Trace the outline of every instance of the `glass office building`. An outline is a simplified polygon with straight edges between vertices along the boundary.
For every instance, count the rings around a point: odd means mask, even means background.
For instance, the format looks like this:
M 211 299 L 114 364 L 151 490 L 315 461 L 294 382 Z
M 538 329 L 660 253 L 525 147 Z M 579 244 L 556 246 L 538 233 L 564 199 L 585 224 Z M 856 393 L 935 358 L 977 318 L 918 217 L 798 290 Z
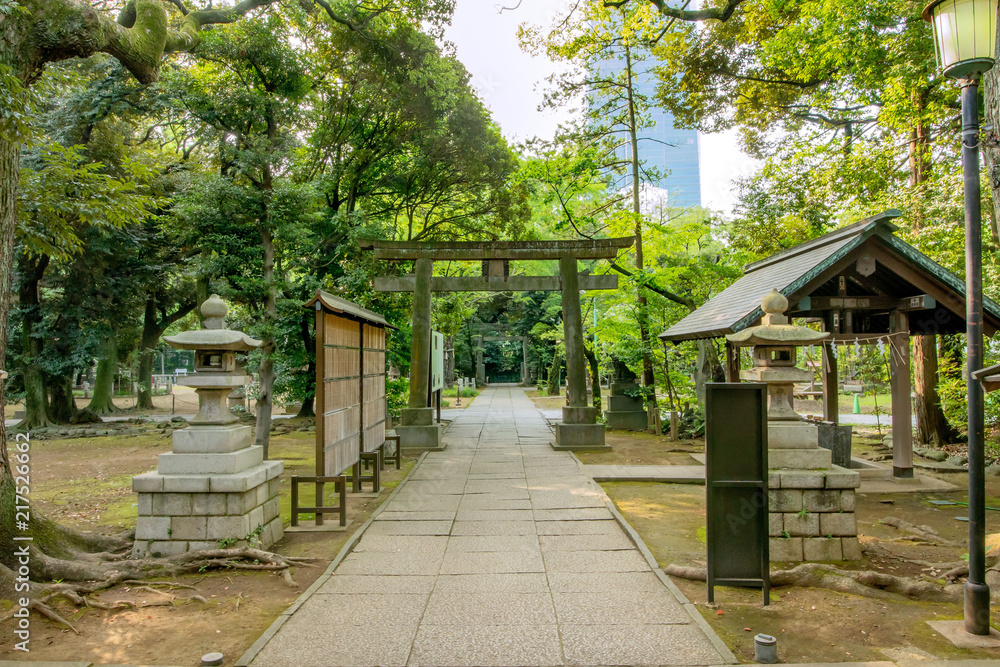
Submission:
M 653 102 L 648 114 L 654 123 L 639 132 L 639 158 L 647 169 L 655 169 L 660 177 L 649 184 L 667 191 L 668 205 L 672 207 L 701 206 L 700 168 L 698 134 L 696 130 L 675 128 L 673 115 L 655 104 L 656 79 L 651 72 L 639 71 L 635 73 L 637 91 Z M 606 74 L 620 75 L 624 66 L 624 60 L 610 60 L 601 62 L 598 69 Z M 626 161 L 631 157 L 630 148 L 627 142 L 618 149 L 618 157 Z M 630 175 L 617 176 L 616 190 L 630 186 Z

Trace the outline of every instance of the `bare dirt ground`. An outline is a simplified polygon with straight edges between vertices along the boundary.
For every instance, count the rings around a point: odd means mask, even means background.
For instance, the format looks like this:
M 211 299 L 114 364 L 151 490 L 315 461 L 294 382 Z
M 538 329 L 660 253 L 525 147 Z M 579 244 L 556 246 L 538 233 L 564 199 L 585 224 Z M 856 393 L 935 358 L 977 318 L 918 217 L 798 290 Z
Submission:
M 760 591 L 734 588 L 716 588 L 716 606 L 708 606 L 706 583 L 673 578 L 679 587 L 701 610 L 704 617 L 743 662 L 753 662 L 753 636 L 760 632 L 778 637 L 779 655 L 783 662 L 833 662 L 885 660 L 887 656 L 878 649 L 899 649 L 913 654 L 914 648 L 942 659 L 1000 659 L 1000 649 L 976 651 L 959 649 L 935 633 L 924 621 L 962 618 L 961 604 L 914 601 L 888 594 L 882 600 L 815 588 L 785 587 L 772 590 L 770 607 L 762 608 Z M 926 501 L 933 499 L 966 500 L 962 491 L 946 493 L 858 494 L 857 503 L 858 524 L 865 555 L 864 562 L 838 564 L 845 568 L 863 569 L 935 580 L 935 576 L 913 561 L 946 562 L 962 560 L 968 525 L 953 518 L 966 514 L 962 506 L 935 507 Z M 706 566 L 704 486 L 616 482 L 603 485 L 624 515 L 639 531 L 661 566 L 673 564 L 701 567 Z M 889 516 L 934 528 L 945 541 L 954 542 L 954 546 L 907 541 L 900 531 L 881 522 Z M 992 477 L 988 483 L 989 506 L 999 507 L 1000 481 Z M 943 478 L 961 488 L 967 481 L 964 475 L 948 475 Z M 989 512 L 988 527 L 995 532 L 1000 513 Z M 786 565 L 772 564 L 772 572 Z
M 27 660 L 78 660 L 106 664 L 194 665 L 205 654 L 216 650 L 225 654 L 225 665 L 232 665 L 282 611 L 323 572 L 338 551 L 398 484 L 415 462 L 404 458 L 402 471 L 388 466 L 383 474 L 383 490 L 377 498 L 348 495 L 348 528 L 347 532 L 289 533 L 272 549 L 284 555 L 317 557 L 314 567 L 292 567 L 292 575 L 299 588 L 290 588 L 278 574 L 244 571 L 210 572 L 180 577 L 174 581 L 195 587 L 153 593 L 135 586 L 118 587 L 101 593 L 96 597 L 106 602 L 125 600 L 134 603 L 138 609 L 112 612 L 93 608 L 77 609 L 60 602 L 56 610 L 77 627 L 78 635 L 39 616 L 31 619 L 31 653 L 13 651 L 10 621 L 0 624 L 0 659 Z M 32 498 L 37 508 L 59 522 L 86 530 L 114 533 L 135 525 L 137 513 L 136 498 L 131 489 L 131 475 L 156 468 L 156 454 L 170 450 L 169 438 L 155 433 L 132 436 L 38 441 L 32 443 Z M 285 460 L 284 478 L 292 474 L 313 474 L 314 434 L 295 431 L 271 437 L 271 458 Z M 281 495 L 282 513 L 288 526 L 290 499 L 289 483 L 283 483 Z M 0 601 L 0 609 L 10 609 L 10 601 Z M 201 595 L 206 602 L 189 599 L 194 595 Z

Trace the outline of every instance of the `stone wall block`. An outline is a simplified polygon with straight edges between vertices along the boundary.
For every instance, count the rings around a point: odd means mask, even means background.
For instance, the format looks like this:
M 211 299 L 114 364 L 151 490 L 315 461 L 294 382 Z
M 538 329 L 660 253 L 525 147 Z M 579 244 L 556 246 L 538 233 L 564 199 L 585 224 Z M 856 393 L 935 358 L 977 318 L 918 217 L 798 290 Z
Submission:
M 220 544 L 216 541 L 189 541 L 188 546 L 189 550 L 193 551 L 200 550 L 211 550 L 220 548 Z
M 259 527 L 263 527 L 265 524 L 263 506 L 257 506 L 249 514 L 249 532 L 253 532 Z
M 803 539 L 803 558 L 807 561 L 838 561 L 843 559 L 841 538 L 812 537 Z
M 206 475 L 163 475 L 163 492 L 190 493 L 208 493 L 210 485 L 210 478 Z
M 172 531 L 171 538 L 175 540 L 206 540 L 206 517 L 202 516 L 178 516 L 171 519 L 171 527 Z
M 841 510 L 845 512 L 854 512 L 856 504 L 855 491 L 852 489 L 846 489 L 841 491 Z
M 280 515 L 280 503 L 279 499 L 275 497 L 267 501 L 263 506 L 264 512 L 264 518 L 265 522 L 270 522 L 279 517 Z
M 168 517 L 144 516 L 140 516 L 137 521 L 136 534 L 136 540 L 166 540 L 170 539 L 170 525 L 171 519 Z
M 845 536 L 856 536 L 857 532 L 856 517 L 854 513 L 847 512 L 843 513 L 825 513 L 820 515 L 820 535 Z
M 192 495 L 192 512 L 196 515 L 225 515 L 227 512 L 227 499 L 225 494 L 218 494 L 201 493 Z
M 793 537 L 789 538 L 769 538 L 769 555 L 771 561 L 784 562 L 794 562 L 803 560 L 803 538 L 799 537 Z
M 822 534 L 820 530 L 820 515 L 816 513 L 808 513 L 804 514 L 796 513 L 787 513 L 783 515 L 783 530 L 794 536 L 816 536 Z
M 834 466 L 834 471 L 826 473 L 825 487 L 829 489 L 854 489 L 860 487 L 860 474 L 846 469 Z
M 152 493 L 138 493 L 138 516 L 148 516 L 152 514 Z
M 769 537 L 780 537 L 784 529 L 783 526 L 783 516 L 781 513 L 771 512 L 769 515 Z
M 773 512 L 796 512 L 803 508 L 803 491 L 791 489 L 778 489 L 769 491 L 769 509 Z
M 133 491 L 139 493 L 146 493 L 159 492 L 163 490 L 163 479 L 157 472 L 148 472 L 133 477 L 132 484 Z
M 786 471 L 782 470 L 779 474 L 781 479 L 781 489 L 820 489 L 824 488 L 824 473 L 817 471 Z
M 841 537 L 842 551 L 844 560 L 861 560 L 863 557 L 862 549 L 858 537 Z
M 188 516 L 192 514 L 192 494 L 168 493 L 158 493 L 153 495 L 152 502 L 152 514 L 159 516 Z
M 207 517 L 207 539 L 212 540 L 232 539 L 243 540 L 251 530 L 249 526 L 249 515 L 243 515 L 239 516 Z
M 811 512 L 841 512 L 841 492 L 838 490 L 808 490 L 803 492 L 803 507 Z
M 177 555 L 184 553 L 188 551 L 188 541 L 170 540 L 168 541 L 154 541 L 149 544 L 147 551 L 155 557 L 165 557 Z

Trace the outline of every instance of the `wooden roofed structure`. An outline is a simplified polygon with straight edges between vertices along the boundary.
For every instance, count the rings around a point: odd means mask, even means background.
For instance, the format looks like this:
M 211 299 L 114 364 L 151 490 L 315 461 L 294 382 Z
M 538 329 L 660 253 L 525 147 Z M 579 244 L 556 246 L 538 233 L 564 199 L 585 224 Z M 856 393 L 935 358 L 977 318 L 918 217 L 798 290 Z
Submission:
M 890 365 L 894 448 L 893 471 L 896 477 L 912 477 L 912 446 L 909 336 L 965 333 L 965 282 L 895 235 L 898 229 L 890 222 L 903 213 L 893 209 L 816 238 L 747 266 L 742 277 L 660 335 L 661 340 L 675 342 L 722 337 L 760 323 L 762 297 L 775 288 L 789 300 L 789 317 L 821 321 L 823 330 L 833 334 L 824 346 L 823 363 L 824 419 L 838 423 L 837 361 L 832 346 L 836 344 L 870 344 L 882 339 L 891 345 Z M 1000 328 L 1000 306 L 991 300 L 984 299 L 984 333 L 990 337 Z M 726 380 L 738 381 L 738 360 L 733 347 L 727 343 Z

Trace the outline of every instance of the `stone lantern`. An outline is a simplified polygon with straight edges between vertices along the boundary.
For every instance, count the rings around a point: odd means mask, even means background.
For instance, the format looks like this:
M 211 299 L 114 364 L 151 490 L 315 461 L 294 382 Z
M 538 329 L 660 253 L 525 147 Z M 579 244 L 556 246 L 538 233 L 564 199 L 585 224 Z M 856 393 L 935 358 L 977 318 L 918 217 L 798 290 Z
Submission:
M 187 551 L 230 545 L 253 544 L 265 549 L 283 536 L 278 497 L 282 461 L 263 461 L 263 447 L 252 445 L 252 429 L 239 421 L 228 409 L 227 398 L 230 392 L 249 383 L 251 378 L 237 365 L 235 353 L 255 350 L 262 343 L 241 332 L 226 328 L 227 305 L 214 293 L 201 307 L 204 328 L 163 338 L 172 348 L 195 351 L 195 373 L 179 380 L 177 384 L 194 387 L 199 399 L 199 410 L 188 427 L 172 433 L 172 451 L 159 456 L 157 471 L 133 477 L 133 488 L 139 495 L 139 517 L 136 532 L 135 555 L 171 555 Z
M 793 398 L 795 382 L 810 382 L 814 372 L 795 367 L 798 347 L 813 344 L 829 337 L 828 333 L 790 324 L 789 319 L 784 313 L 788 306 L 788 300 L 776 290 L 772 290 L 762 301 L 761 308 L 765 314 L 760 325 L 727 336 L 727 340 L 738 346 L 753 346 L 754 368 L 740 372 L 740 378 L 749 381 L 766 383 L 768 391 L 768 421 L 797 421 L 803 418 L 795 412 Z
M 794 383 L 811 381 L 813 372 L 795 367 L 798 347 L 810 345 L 828 338 L 830 334 L 791 324 L 787 316 L 788 300 L 776 290 L 772 290 L 760 303 L 764 314 L 761 324 L 727 336 L 727 340 L 738 346 L 753 346 L 754 367 L 740 372 L 741 380 L 766 383 L 768 392 L 768 418 L 769 514 L 770 556 L 772 561 L 803 561 L 856 560 L 861 558 L 855 515 L 855 490 L 860 484 L 860 475 L 856 472 L 833 465 L 831 451 L 819 446 L 819 424 L 803 419 L 794 409 Z

